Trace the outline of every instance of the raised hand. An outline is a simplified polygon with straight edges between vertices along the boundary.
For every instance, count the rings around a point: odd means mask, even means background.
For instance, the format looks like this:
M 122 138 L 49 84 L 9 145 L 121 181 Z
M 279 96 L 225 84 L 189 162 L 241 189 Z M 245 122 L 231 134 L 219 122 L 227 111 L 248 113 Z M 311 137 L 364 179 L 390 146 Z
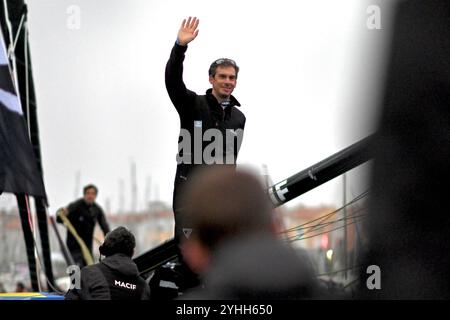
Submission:
M 199 20 L 195 17 L 191 18 L 192 17 L 189 17 L 186 22 L 186 19 L 184 19 L 178 33 L 178 43 L 183 46 L 187 45 L 189 43 L 197 37 L 199 31 L 197 28 L 199 24 Z

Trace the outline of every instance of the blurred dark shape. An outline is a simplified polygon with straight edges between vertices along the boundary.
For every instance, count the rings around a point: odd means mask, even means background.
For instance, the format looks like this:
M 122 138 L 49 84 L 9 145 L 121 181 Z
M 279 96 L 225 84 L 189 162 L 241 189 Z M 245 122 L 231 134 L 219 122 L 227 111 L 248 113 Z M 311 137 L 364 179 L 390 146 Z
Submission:
M 16 287 L 15 292 L 19 293 L 22 292 L 28 292 L 28 291 L 24 283 L 19 281 L 19 282 L 16 283 Z
M 277 238 L 272 207 L 260 181 L 250 173 L 222 167 L 205 169 L 194 176 L 184 195 L 186 226 L 192 227 L 192 232 L 182 245 L 184 259 L 191 269 L 202 276 L 204 286 L 186 294 L 182 299 L 303 299 L 310 299 L 323 297 L 306 253 L 296 251 Z
M 265 234 L 255 234 L 234 239 L 221 246 L 214 255 L 213 261 L 204 278 L 204 288 L 186 295 L 186 299 L 204 299 L 219 300 L 238 299 L 243 300 L 262 299 L 266 300 L 291 299 L 310 299 L 325 298 L 324 292 L 320 288 L 314 277 L 314 273 L 307 256 L 296 252 L 272 236 Z
M 149 283 L 150 287 L 150 300 L 171 300 L 175 299 L 185 291 L 193 288 L 199 285 L 200 283 L 196 274 L 192 274 L 192 271 L 185 268 L 188 268 L 185 263 L 181 263 L 178 261 L 167 263 L 166 264 L 156 269 Z M 191 274 L 193 276 L 185 276 Z
M 364 298 L 387 299 L 450 299 L 450 278 L 448 274 L 450 267 L 450 206 L 448 188 L 450 173 L 450 1 L 405 1 L 399 3 L 394 22 L 394 29 L 377 141 L 374 148 L 374 166 L 372 174 L 372 192 L 369 217 L 366 221 L 366 229 L 369 241 L 369 248 L 362 260 L 360 296 Z M 378 265 L 381 271 L 381 290 L 369 290 L 366 285 L 367 277 L 366 268 L 371 265 Z

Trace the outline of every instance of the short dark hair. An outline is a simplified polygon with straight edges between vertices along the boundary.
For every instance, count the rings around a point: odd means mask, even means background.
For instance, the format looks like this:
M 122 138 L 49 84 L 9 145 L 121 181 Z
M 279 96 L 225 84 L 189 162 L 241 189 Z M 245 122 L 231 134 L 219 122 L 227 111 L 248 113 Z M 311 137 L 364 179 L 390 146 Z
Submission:
M 25 284 L 22 282 L 20 281 L 16 283 L 16 287 L 21 289 L 25 289 Z
M 192 229 L 191 237 L 195 237 L 204 245 L 213 250 L 224 241 L 254 233 L 264 233 L 271 232 L 272 222 L 272 206 L 260 180 L 252 173 L 222 166 L 202 169 L 198 170 L 182 191 L 184 210 L 182 219 L 185 226 Z
M 135 245 L 136 247 L 136 241 L 134 235 L 126 228 L 121 225 L 107 234 L 105 239 L 103 243 L 99 248 L 100 253 L 105 256 L 115 255 L 113 254 L 121 253 L 131 257 L 133 256 Z
M 210 77 L 211 76 L 214 77 L 216 73 L 216 71 L 219 66 L 222 67 L 234 67 L 236 74 L 236 79 L 237 77 L 239 72 L 239 68 L 234 60 L 226 58 L 221 58 L 216 60 L 211 64 L 211 65 L 208 72 Z
M 92 189 L 94 189 L 97 195 L 98 193 L 98 188 L 93 184 L 90 184 L 86 185 L 83 189 L 83 194 L 86 194 L 87 190 Z

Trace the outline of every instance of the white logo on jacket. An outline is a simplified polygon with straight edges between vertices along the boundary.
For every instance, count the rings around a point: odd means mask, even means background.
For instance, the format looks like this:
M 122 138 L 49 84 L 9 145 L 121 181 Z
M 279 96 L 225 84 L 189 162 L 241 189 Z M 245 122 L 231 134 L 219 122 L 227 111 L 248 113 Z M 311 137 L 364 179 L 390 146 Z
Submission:
M 132 290 L 136 290 L 136 285 L 134 284 L 128 283 L 121 281 L 115 280 L 114 284 L 116 285 L 114 286 L 117 286 Z

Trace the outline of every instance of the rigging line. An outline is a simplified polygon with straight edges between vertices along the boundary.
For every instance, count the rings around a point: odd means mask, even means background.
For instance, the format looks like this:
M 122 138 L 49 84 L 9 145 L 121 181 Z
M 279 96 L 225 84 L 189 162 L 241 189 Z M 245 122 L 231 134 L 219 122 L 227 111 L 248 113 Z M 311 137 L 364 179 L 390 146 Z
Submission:
M 7 52 L 8 58 L 10 58 L 10 53 L 11 45 L 13 42 L 12 34 L 12 30 L 11 23 L 8 16 L 8 11 L 9 13 L 8 7 L 7 0 L 3 0 L 4 14 L 5 22 L 8 29 L 9 41 L 10 45 L 9 48 L 6 48 Z
M 359 281 L 360 279 L 358 276 L 357 278 L 346 284 L 343 288 L 344 289 L 345 289 L 353 285 Z
M 48 275 L 45 275 L 46 279 L 46 281 L 48 285 L 53 291 L 62 295 L 64 295 L 64 292 L 61 291 L 53 286 L 49 280 L 47 276 Z M 47 205 L 44 206 L 46 212 L 46 216 L 49 217 L 49 213 Z M 42 267 L 42 262 L 40 258 L 39 257 L 39 262 L 41 265 Z
M 26 210 L 27 208 L 28 222 L 29 220 L 31 234 L 33 241 L 34 252 L 35 258 L 40 255 L 39 254 L 35 237 L 36 231 L 35 226 L 33 222 L 32 215 L 29 203 L 29 198 L 28 194 L 25 194 Z M 41 286 L 39 270 L 36 264 L 35 268 L 36 266 L 37 282 L 39 291 L 42 291 L 42 286 Z
M 304 232 L 307 233 L 308 233 L 314 230 L 323 226 L 326 226 L 333 223 L 345 220 L 345 218 L 338 218 L 340 219 L 330 221 L 328 222 L 321 222 L 312 226 L 308 227 L 308 230 Z M 367 213 L 363 213 L 359 215 L 357 213 L 362 212 L 360 211 L 365 211 L 368 209 L 364 208 L 361 208 L 357 210 L 354 210 L 348 218 L 352 218 L 354 217 L 367 215 Z M 289 233 L 297 231 L 300 231 L 306 228 L 298 226 L 291 229 L 291 230 Z
M 341 218 L 336 220 L 335 220 L 318 224 L 311 227 L 306 231 L 303 234 L 311 233 L 312 232 L 338 222 L 345 221 L 345 218 Z M 361 217 L 363 217 L 367 215 L 367 213 L 362 213 L 364 214 L 355 214 L 351 216 L 347 217 L 347 219 L 351 219 Z M 365 210 L 366 209 L 362 209 L 358 211 L 355 211 L 355 213 Z M 301 228 L 295 231 L 300 231 L 303 229 Z
M 352 186 L 350 186 L 349 188 L 350 190 L 350 192 L 353 198 L 354 196 L 355 198 Z M 352 204 L 355 206 L 359 206 L 359 204 L 355 203 L 356 204 Z
M 22 14 L 21 18 L 15 39 L 12 38 L 13 32 L 11 25 L 11 24 L 7 15 L 8 14 L 8 10 L 6 0 L 4 0 L 5 16 L 5 20 L 8 27 L 8 30 L 10 34 L 10 45 L 7 51 L 8 58 L 12 60 L 14 75 L 16 72 L 16 65 L 15 50 L 20 34 L 25 18 L 25 13 Z M 16 89 L 17 93 L 19 91 L 18 84 L 18 76 L 14 77 L 14 78 L 16 85 Z
M 54 293 L 57 293 L 61 295 L 64 295 L 64 293 L 65 292 L 61 291 L 52 285 L 48 278 L 46 274 L 44 272 L 44 274 L 46 281 L 47 284 L 49 288 L 53 290 Z M 37 259 L 40 266 L 43 268 L 43 264 L 39 255 L 37 255 Z
M 49 280 L 46 274 L 44 272 L 44 274 L 46 281 L 47 284 L 49 288 L 53 290 L 53 292 L 63 295 L 64 295 L 64 292 L 61 291 L 54 287 Z M 40 256 L 38 252 L 37 256 L 37 260 L 42 270 L 45 270 L 45 266 L 43 264 Z M 37 251 L 37 245 L 35 239 L 33 239 L 34 241 L 34 245 Z
M 29 67 L 28 46 L 28 29 L 26 23 L 24 25 L 24 42 L 25 70 L 25 82 L 26 106 L 27 116 L 28 130 L 30 141 L 31 139 L 31 123 L 30 114 L 29 93 Z
M 300 238 L 300 239 L 306 235 L 307 235 L 313 232 L 313 231 L 317 231 L 326 227 L 327 226 L 323 226 L 323 227 L 318 228 L 309 232 L 306 232 L 300 235 L 296 235 L 289 237 L 285 238 L 284 240 L 291 241 L 289 240 L 294 240 L 298 238 Z M 350 220 L 353 219 L 362 218 L 366 216 L 367 215 L 361 215 L 350 218 L 346 218 Z M 354 220 L 354 223 L 356 223 L 364 219 L 357 220 L 359 221 Z M 336 222 L 330 222 L 329 225 L 330 225 Z M 341 220 L 335 221 L 338 222 L 339 222 L 343 220 L 342 218 Z M 322 233 L 326 233 L 329 231 L 325 231 Z M 346 226 L 349 226 L 349 224 L 346 224 Z M 340 226 L 343 228 L 344 228 L 344 226 Z
M 339 219 L 323 223 L 319 223 L 308 228 L 303 234 L 311 233 L 311 232 L 325 227 L 331 224 L 345 220 L 345 218 L 341 218 Z M 347 217 L 349 219 L 360 217 L 367 215 L 367 213 L 359 214 L 361 215 L 355 214 L 368 209 L 364 208 L 361 208 L 361 209 L 353 211 L 351 216 Z M 301 227 L 297 227 L 297 228 L 289 232 L 289 233 L 297 231 L 301 231 L 305 228 Z
M 369 190 L 366 190 L 366 191 L 362 193 L 358 196 L 343 206 L 337 209 L 336 210 L 325 215 L 307 222 L 295 227 L 285 230 L 279 233 L 286 233 L 291 231 L 291 229 L 296 229 L 299 227 L 305 226 L 314 222 L 325 218 L 329 216 L 331 216 L 337 213 L 342 210 L 343 210 L 344 207 L 351 205 L 351 204 L 356 202 L 367 196 L 367 195 L 369 192 Z
M 9 13 L 7 2 L 6 0 L 3 0 L 5 25 L 6 24 L 8 30 L 7 30 L 9 38 L 9 47 L 5 48 L 7 52 L 6 53 L 9 60 L 8 66 L 12 77 L 14 88 L 15 86 L 16 93 L 20 92 L 19 91 L 18 80 L 16 66 L 16 61 L 14 51 L 10 50 L 13 48 L 11 46 L 13 42 L 13 40 L 12 33 L 13 35 L 11 23 L 8 16 L 8 11 Z
M 330 233 L 330 232 L 338 230 L 353 224 L 359 221 L 355 221 L 350 223 L 349 223 L 344 226 L 338 227 L 330 230 L 306 237 L 299 237 L 296 239 L 291 240 L 290 242 L 293 242 L 306 239 L 311 238 L 324 234 Z
M 32 216 L 31 217 L 31 212 L 29 204 L 28 196 L 26 193 L 25 198 L 26 206 L 28 218 L 28 222 L 30 227 L 30 229 L 34 235 L 33 223 Z
M 282 234 L 287 234 L 292 232 L 297 231 L 304 229 L 309 229 L 317 227 L 319 225 L 320 225 L 326 220 L 336 213 L 336 211 L 331 213 L 314 220 L 315 221 L 319 220 L 321 218 L 322 220 L 317 224 L 311 226 L 305 227 L 304 228 L 305 224 L 303 224 L 293 227 L 282 232 L 279 233 Z M 352 212 L 355 213 L 362 211 L 367 209 L 365 208 L 361 208 Z M 324 218 L 324 217 L 327 219 L 322 219 L 323 218 Z
M 336 214 L 340 213 L 345 207 L 349 206 L 354 203 L 358 201 L 364 197 L 360 197 L 356 199 L 355 199 L 351 202 L 347 203 L 347 204 L 338 210 L 329 214 L 324 217 L 323 218 L 319 223 L 319 225 L 323 222 L 329 219 Z M 314 228 L 317 224 L 316 225 L 308 227 L 309 228 Z
M 11 43 L 11 52 L 15 52 L 16 44 L 17 46 L 18 39 L 20 35 L 20 32 L 22 28 L 23 22 L 24 24 L 25 16 L 27 14 L 23 13 L 21 17 L 21 18 L 17 31 L 16 38 L 15 38 L 13 43 Z
M 347 227 L 352 224 L 356 223 L 364 219 L 362 218 L 361 217 L 358 221 L 356 218 L 350 223 L 347 223 L 346 225 L 338 227 L 322 232 L 319 233 L 311 236 L 305 237 L 303 236 L 307 233 L 294 237 L 296 236 L 290 237 L 291 241 L 295 241 L 299 240 L 306 239 L 313 237 L 331 232 L 342 228 Z
M 354 243 L 354 248 L 355 252 L 359 252 L 359 246 L 364 245 L 364 242 L 362 238 L 361 239 L 360 228 L 358 225 L 358 223 L 355 223 L 355 227 L 354 228 L 355 232 Z M 357 209 L 364 205 L 364 202 L 362 205 L 358 203 L 356 203 L 352 206 L 354 207 L 358 208 Z M 354 195 L 354 194 L 352 186 L 350 186 L 350 192 L 353 197 Z M 368 209 L 368 204 L 366 203 L 365 207 Z M 355 254 L 355 258 L 356 260 L 356 256 Z
M 306 231 L 300 235 L 287 236 L 286 240 L 293 239 L 300 237 L 300 238 L 306 235 L 307 234 L 309 234 L 314 231 L 317 231 L 335 223 L 345 220 L 343 217 L 342 219 L 340 219 L 322 224 L 322 226 L 319 226 L 313 230 L 310 230 Z M 350 220 L 353 219 L 361 218 L 367 216 L 367 214 L 362 214 L 360 215 L 356 215 L 349 217 L 346 218 Z
M 32 232 L 33 245 L 34 245 L 37 260 L 41 268 L 41 270 L 45 270 L 45 268 L 42 262 L 38 248 L 34 232 Z M 57 289 L 52 285 L 47 277 L 45 273 L 45 278 L 48 285 L 55 292 L 60 294 L 64 294 L 64 292 L 62 292 Z M 30 224 L 31 222 L 30 218 L 31 214 L 29 204 L 28 195 L 25 195 L 27 210 L 29 218 Z M 38 284 L 41 291 L 41 289 L 40 276 L 38 273 Z M 47 217 L 48 215 L 48 210 L 46 206 Z
M 346 225 L 334 228 L 334 229 L 329 230 L 325 232 L 323 232 L 306 237 L 302 237 L 298 240 L 301 240 L 311 238 L 324 234 L 335 231 L 341 229 L 345 228 L 358 222 L 364 219 L 358 219 L 360 220 L 354 219 L 355 220 L 351 222 L 346 224 Z
M 350 270 L 356 269 L 362 267 L 362 265 L 357 265 L 344 269 L 339 270 L 326 273 L 314 275 L 317 277 L 326 276 L 347 271 Z

